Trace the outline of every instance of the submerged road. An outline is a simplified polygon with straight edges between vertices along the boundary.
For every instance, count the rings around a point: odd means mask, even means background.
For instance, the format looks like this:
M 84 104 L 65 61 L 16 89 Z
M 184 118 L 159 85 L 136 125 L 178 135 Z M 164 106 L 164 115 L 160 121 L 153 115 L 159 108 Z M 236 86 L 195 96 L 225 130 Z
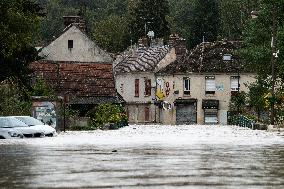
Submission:
M 258 131 L 232 126 L 180 126 L 132 125 L 118 130 L 110 131 L 72 132 L 60 133 L 57 137 L 49 138 L 14 140 L 0 140 L 0 188 L 152 188 L 237 188 L 284 188 L 284 137 L 277 134 L 264 131 Z

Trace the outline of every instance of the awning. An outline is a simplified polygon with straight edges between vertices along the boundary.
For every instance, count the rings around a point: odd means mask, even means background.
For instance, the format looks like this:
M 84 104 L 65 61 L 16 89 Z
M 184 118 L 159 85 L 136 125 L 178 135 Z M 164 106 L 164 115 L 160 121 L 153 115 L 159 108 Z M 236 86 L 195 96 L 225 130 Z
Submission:
M 197 99 L 192 98 L 190 99 L 176 99 L 174 102 L 175 105 L 180 105 L 189 104 L 193 104 L 197 102 Z
M 71 105 L 80 104 L 84 104 L 97 105 L 107 103 L 116 104 L 120 104 L 124 103 L 123 99 L 122 99 L 117 96 L 93 96 L 89 97 L 77 97 L 70 99 L 69 103 L 67 103 Z
M 202 103 L 202 108 L 205 109 L 218 109 L 219 107 L 219 100 L 203 100 Z

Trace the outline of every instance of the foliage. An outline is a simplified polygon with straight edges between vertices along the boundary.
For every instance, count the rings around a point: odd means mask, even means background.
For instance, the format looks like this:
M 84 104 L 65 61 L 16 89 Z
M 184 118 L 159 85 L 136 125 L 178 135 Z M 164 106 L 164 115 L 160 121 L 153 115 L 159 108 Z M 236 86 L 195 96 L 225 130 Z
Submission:
M 107 104 L 101 104 L 89 112 L 89 116 L 91 119 L 91 127 L 96 128 L 103 128 L 105 124 L 114 124 L 114 126 L 118 128 L 123 126 L 127 125 L 127 120 L 128 120 L 123 107 L 117 105 Z
M 62 6 L 61 1 L 62 0 L 50 0 L 45 4 L 45 8 L 47 13 L 45 17 L 42 20 L 40 28 L 42 42 L 41 43 L 50 41 L 54 39 L 54 37 L 56 37 L 63 31 L 64 27 L 63 16 L 70 15 L 68 14 L 76 15 L 79 10 L 73 7 L 66 7 Z
M 26 98 L 25 94 L 23 94 L 23 90 L 16 85 L 16 84 L 6 81 L 0 83 L 0 95 L 1 93 L 0 100 L 0 115 L 4 116 L 15 115 L 29 115 L 31 112 L 31 103 L 30 99 Z
M 51 97 L 55 95 L 55 93 L 51 88 L 47 86 L 46 82 L 41 78 L 37 78 L 35 83 L 32 87 L 32 91 L 31 95 L 34 96 L 47 96 Z
M 260 0 L 260 7 L 258 17 L 254 19 L 250 19 L 247 24 L 244 31 L 244 40 L 246 44 L 246 48 L 240 51 L 243 57 L 247 59 L 247 62 L 250 62 L 250 66 L 252 70 L 255 70 L 258 75 L 258 84 L 251 87 L 252 95 L 256 95 L 255 100 L 251 95 L 251 102 L 254 107 L 260 110 L 266 109 L 273 104 L 272 102 L 276 103 L 276 106 L 282 106 L 280 98 L 282 91 L 282 87 L 284 76 L 284 54 L 280 52 L 284 52 L 284 22 L 283 18 L 284 14 L 284 0 L 274 0 L 270 1 L 266 0 Z M 276 84 L 275 94 L 274 98 L 270 93 L 273 80 L 272 77 L 272 63 L 273 61 L 275 66 L 274 70 L 275 76 L 279 84 Z M 280 53 L 278 58 L 273 55 L 278 49 Z M 257 90 L 260 90 L 258 95 Z M 277 110 L 276 114 L 280 112 Z M 263 85 L 265 80 L 266 84 Z M 272 40 L 273 35 L 275 36 Z M 273 45 L 272 41 L 274 41 Z
M 128 39 L 130 38 L 128 32 L 128 23 L 126 18 L 120 16 L 112 15 L 107 18 L 106 19 L 96 23 L 94 29 L 93 36 L 100 46 L 106 49 L 107 51 L 112 52 L 120 52 L 127 48 L 129 44 L 130 40 Z
M 0 16 L 1 20 L 0 27 L 0 53 L 1 57 L 9 57 L 14 54 L 15 51 L 20 51 L 33 44 L 33 40 L 32 36 L 37 27 L 39 23 L 39 19 L 41 8 L 37 4 L 30 0 L 0 0 Z
M 0 74 L 0 82 L 8 79 L 15 82 L 19 84 L 19 86 L 23 85 L 28 86 L 28 79 L 27 75 L 29 74 L 28 63 L 35 60 L 37 56 L 36 50 L 32 47 L 34 44 L 34 35 L 38 29 L 39 21 L 40 16 L 42 16 L 41 9 L 39 5 L 30 0 L 2 0 L 0 3 L 0 16 L 1 20 L 0 25 L 0 67 L 1 65 Z
M 155 37 L 156 38 L 166 38 L 170 35 L 170 31 L 168 22 L 165 17 L 169 14 L 169 5 L 167 0 L 140 0 L 136 3 L 130 4 L 133 6 L 129 8 L 130 30 L 131 34 L 135 42 L 136 41 L 141 37 L 147 35 L 148 31 L 154 31 Z
M 276 23 L 274 27 L 275 28 L 276 44 L 275 42 L 276 49 L 283 53 L 284 49 L 284 45 L 283 43 L 284 37 L 284 26 L 283 28 L 284 23 L 283 16 L 284 8 L 283 6 L 284 0 L 274 1 L 270 1 L 262 0 L 258 18 L 252 19 L 248 22 L 244 31 L 244 40 L 247 46 L 247 48 L 243 50 L 243 54 L 245 58 L 251 62 L 251 67 L 263 78 L 267 78 L 271 73 L 271 62 L 272 54 L 271 41 L 273 30 L 273 23 L 274 17 Z M 276 60 L 276 75 L 281 77 L 284 76 L 284 56 L 281 52 Z
M 246 93 L 242 91 L 241 92 L 237 92 L 236 94 L 231 97 L 230 106 L 230 110 L 233 111 L 237 111 L 239 113 L 243 113 L 246 105 Z
M 220 27 L 219 5 L 217 0 L 196 0 L 195 5 L 193 11 L 193 16 L 191 24 L 191 34 L 190 38 L 189 45 L 192 48 L 202 42 L 204 35 L 205 41 L 211 42 L 216 40 L 217 38 Z
M 244 29 L 245 25 L 250 18 L 250 14 L 252 10 L 259 10 L 259 0 L 249 0 L 251 1 L 243 0 L 219 0 L 220 4 L 220 9 L 221 27 L 219 33 L 220 38 L 225 38 L 231 40 L 237 40 L 242 39 L 242 33 Z

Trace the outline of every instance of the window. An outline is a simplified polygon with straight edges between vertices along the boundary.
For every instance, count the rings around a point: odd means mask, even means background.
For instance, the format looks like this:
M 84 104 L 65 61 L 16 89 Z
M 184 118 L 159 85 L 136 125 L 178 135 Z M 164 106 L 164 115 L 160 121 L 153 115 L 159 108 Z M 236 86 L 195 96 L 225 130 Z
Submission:
M 223 61 L 231 61 L 232 59 L 232 55 L 230 54 L 224 54 L 223 57 Z
M 121 94 L 125 93 L 124 92 L 124 84 L 121 84 L 120 87 Z
M 151 79 L 149 79 L 145 78 L 145 96 L 151 96 Z
M 204 112 L 204 123 L 207 124 L 218 124 L 218 111 L 216 110 L 205 109 Z
M 215 82 L 215 76 L 206 76 L 205 79 L 205 94 L 215 94 L 215 87 L 216 89 Z
M 183 78 L 184 93 L 184 95 L 190 95 L 190 78 Z
M 68 49 L 70 49 L 70 51 L 73 47 L 73 40 L 68 40 Z
M 139 97 L 139 79 L 135 79 L 135 97 Z
M 237 76 L 231 76 L 231 81 L 230 79 L 231 83 L 231 91 L 238 91 L 239 87 L 239 77 Z

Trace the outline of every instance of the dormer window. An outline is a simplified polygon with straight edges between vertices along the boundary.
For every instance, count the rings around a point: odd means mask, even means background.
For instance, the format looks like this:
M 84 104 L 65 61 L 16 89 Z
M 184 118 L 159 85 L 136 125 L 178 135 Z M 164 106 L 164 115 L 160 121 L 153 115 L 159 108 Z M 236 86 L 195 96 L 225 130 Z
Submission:
M 232 55 L 230 54 L 224 54 L 223 57 L 223 61 L 231 61 L 232 57 Z
M 68 48 L 70 51 L 73 47 L 73 40 L 68 40 Z

